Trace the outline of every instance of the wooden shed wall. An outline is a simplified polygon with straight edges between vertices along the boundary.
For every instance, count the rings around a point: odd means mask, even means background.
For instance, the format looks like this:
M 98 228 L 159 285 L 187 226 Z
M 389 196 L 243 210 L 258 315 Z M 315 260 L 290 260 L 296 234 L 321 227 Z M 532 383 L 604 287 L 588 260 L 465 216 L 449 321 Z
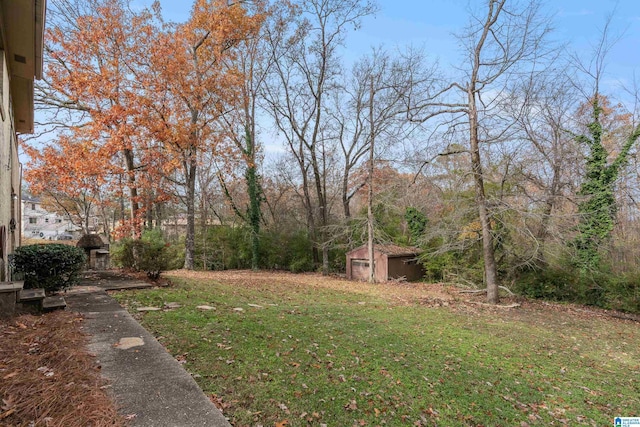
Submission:
M 347 279 L 358 280 L 368 280 L 369 276 L 369 271 L 368 260 L 369 256 L 367 247 L 362 247 L 347 253 L 346 266 Z M 376 251 L 374 254 L 374 265 L 375 269 L 374 274 L 376 281 L 386 281 L 387 271 L 386 255 Z

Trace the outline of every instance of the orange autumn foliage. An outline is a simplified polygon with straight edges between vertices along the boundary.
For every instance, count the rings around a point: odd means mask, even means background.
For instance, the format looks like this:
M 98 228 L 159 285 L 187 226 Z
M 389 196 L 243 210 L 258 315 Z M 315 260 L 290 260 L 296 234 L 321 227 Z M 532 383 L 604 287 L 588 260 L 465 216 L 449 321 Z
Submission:
M 139 233 L 146 203 L 161 202 L 176 194 L 186 205 L 188 213 L 193 210 L 195 176 L 201 150 L 224 156 L 228 149 L 219 141 L 224 141 L 214 122 L 234 104 L 242 80 L 241 75 L 231 64 L 237 42 L 250 35 L 260 26 L 260 15 L 249 16 L 241 4 L 229 5 L 224 0 L 196 0 L 189 22 L 179 25 L 162 23 L 158 2 L 148 9 L 136 13 L 127 0 L 97 0 L 90 11 L 68 19 L 64 25 L 53 25 L 47 34 L 49 60 L 46 72 L 54 104 L 71 109 L 78 124 L 63 134 L 49 147 L 28 149 L 32 157 L 30 181 L 35 189 L 43 185 L 54 168 L 63 188 L 82 187 L 85 180 L 98 177 L 113 193 L 121 193 L 124 185 L 129 191 L 130 228 L 134 234 Z

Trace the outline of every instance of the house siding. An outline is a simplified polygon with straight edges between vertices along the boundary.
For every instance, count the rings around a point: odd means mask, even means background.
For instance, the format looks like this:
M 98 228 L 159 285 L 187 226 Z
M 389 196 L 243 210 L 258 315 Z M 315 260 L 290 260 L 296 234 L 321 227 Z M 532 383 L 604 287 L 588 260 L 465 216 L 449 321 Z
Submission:
M 17 133 L 32 133 L 34 125 L 34 107 L 33 96 L 34 80 L 42 76 L 43 37 L 46 12 L 46 0 L 0 1 L 0 94 L 0 233 L 3 237 L 0 243 L 0 281 L 10 280 L 8 262 L 10 256 L 21 243 L 21 188 L 22 168 L 18 156 L 18 142 Z
M 355 280 L 368 280 L 369 276 L 368 256 L 368 249 L 366 246 L 353 250 L 347 254 L 347 278 Z M 386 256 L 378 252 L 374 252 L 374 273 L 376 280 L 380 281 L 380 278 L 386 277 Z
M 0 131 L 0 227 L 4 227 L 4 241 L 0 243 L 2 247 L 2 256 L 0 260 L 0 281 L 9 280 L 8 257 L 20 243 L 20 203 L 16 202 L 20 192 L 21 167 L 18 157 L 17 139 L 14 131 L 12 110 L 10 106 L 8 70 L 5 50 L 0 50 L 1 56 L 1 67 L 2 77 L 0 81 L 2 85 L 0 92 L 2 96 L 1 108 L 2 108 Z M 15 222 L 16 228 L 12 231 L 11 222 L 12 218 Z
M 26 197 L 22 201 L 22 236 L 26 239 L 38 239 L 57 240 L 60 235 L 69 234 L 78 239 L 82 234 L 82 228 L 73 224 L 68 217 L 63 216 L 47 211 L 39 200 L 30 197 Z M 92 224 L 97 224 L 98 216 L 93 216 L 88 220 Z M 95 231 L 96 227 L 91 227 L 89 231 Z

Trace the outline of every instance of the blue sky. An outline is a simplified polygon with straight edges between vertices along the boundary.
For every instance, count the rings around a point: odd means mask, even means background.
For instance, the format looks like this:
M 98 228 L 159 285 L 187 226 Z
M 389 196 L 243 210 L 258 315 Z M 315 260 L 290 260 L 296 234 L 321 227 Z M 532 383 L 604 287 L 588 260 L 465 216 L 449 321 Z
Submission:
M 365 18 L 361 30 L 349 35 L 345 60 L 352 60 L 365 53 L 373 46 L 401 47 L 409 45 L 423 46 L 431 59 L 438 59 L 443 66 L 457 64 L 460 58 L 454 34 L 463 28 L 467 20 L 468 4 L 481 5 L 481 0 L 378 0 L 380 9 L 376 16 Z M 611 81 L 621 81 L 627 84 L 633 79 L 634 72 L 640 64 L 640 0 L 549 0 L 544 7 L 545 14 L 551 16 L 555 39 L 568 45 L 568 49 L 586 58 L 590 55 L 592 45 L 599 40 L 599 35 L 608 15 L 613 14 L 611 35 L 622 35 L 621 39 L 612 50 L 608 58 L 607 73 L 605 77 Z M 167 20 L 179 22 L 187 19 L 191 3 L 187 1 L 161 0 L 163 14 Z M 152 0 L 138 0 L 142 4 L 149 4 Z
M 484 4 L 484 0 L 378 0 L 379 13 L 364 20 L 360 29 L 348 36 L 346 49 L 343 56 L 347 64 L 351 63 L 374 47 L 382 45 L 388 48 L 413 46 L 423 47 L 430 60 L 438 61 L 443 71 L 460 64 L 461 54 L 455 34 L 460 32 L 469 20 L 469 5 L 476 9 Z M 574 53 L 587 60 L 592 56 L 593 47 L 599 40 L 608 16 L 613 15 L 610 27 L 612 36 L 622 36 L 608 55 L 602 88 L 604 93 L 619 101 L 626 102 L 629 109 L 634 109 L 632 100 L 621 86 L 631 89 L 637 72 L 637 82 L 640 87 L 640 0 L 547 0 L 543 7 L 543 13 L 551 18 L 551 24 L 554 29 L 552 36 L 554 40 L 567 46 L 567 52 Z M 187 0 L 160 0 L 165 20 L 182 23 L 188 18 L 192 2 Z M 265 152 L 278 153 L 284 149 L 278 142 L 265 145 Z M 134 0 L 139 4 L 148 5 L 153 0 Z

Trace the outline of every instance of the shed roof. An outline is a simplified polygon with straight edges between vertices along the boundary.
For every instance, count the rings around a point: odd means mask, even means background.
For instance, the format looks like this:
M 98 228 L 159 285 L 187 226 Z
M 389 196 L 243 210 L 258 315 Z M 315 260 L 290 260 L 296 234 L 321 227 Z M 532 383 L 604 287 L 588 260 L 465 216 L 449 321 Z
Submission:
M 421 253 L 422 251 L 421 249 L 414 247 L 405 247 L 392 244 L 374 244 L 374 250 L 378 252 L 382 253 L 390 257 L 415 256 Z M 367 247 L 367 245 L 363 245 L 350 251 L 349 253 L 354 252 Z

